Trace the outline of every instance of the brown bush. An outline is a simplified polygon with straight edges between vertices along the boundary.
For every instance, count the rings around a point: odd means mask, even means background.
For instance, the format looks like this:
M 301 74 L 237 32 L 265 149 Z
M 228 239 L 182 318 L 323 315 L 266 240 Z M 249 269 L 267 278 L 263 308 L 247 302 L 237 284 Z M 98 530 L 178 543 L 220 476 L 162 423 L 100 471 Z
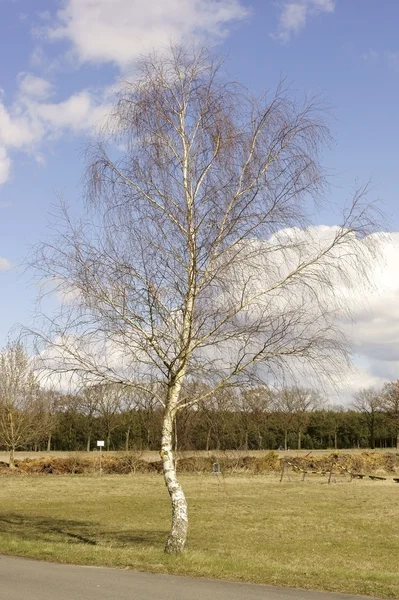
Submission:
M 178 457 L 177 468 L 180 473 L 212 473 L 213 463 L 218 463 L 222 472 L 227 474 L 236 473 L 259 474 L 279 471 L 284 460 L 291 465 L 305 471 L 329 472 L 332 466 L 335 473 L 341 472 L 369 474 L 382 473 L 399 473 L 399 454 L 389 453 L 383 454 L 366 450 L 360 454 L 342 453 L 332 453 L 328 455 L 315 456 L 296 456 L 279 458 L 276 452 L 272 451 L 262 456 L 202 456 Z M 87 456 L 76 453 L 64 458 L 56 457 L 28 458 L 15 463 L 16 469 L 10 470 L 6 462 L 0 463 L 0 474 L 46 474 L 50 475 L 67 474 L 87 474 L 99 472 L 99 457 L 97 453 Z M 110 474 L 162 473 L 162 461 L 147 462 L 138 451 L 116 455 L 102 454 L 102 473 Z

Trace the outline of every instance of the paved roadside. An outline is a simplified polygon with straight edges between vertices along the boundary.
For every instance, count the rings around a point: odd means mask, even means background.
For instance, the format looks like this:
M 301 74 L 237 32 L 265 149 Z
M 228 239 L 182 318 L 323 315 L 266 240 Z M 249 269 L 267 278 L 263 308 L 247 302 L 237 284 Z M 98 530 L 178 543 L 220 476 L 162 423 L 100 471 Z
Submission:
M 0 556 L 0 600 L 360 600 L 364 597 L 341 594 L 317 592 L 286 588 L 183 577 L 135 572 L 134 571 L 64 565 Z

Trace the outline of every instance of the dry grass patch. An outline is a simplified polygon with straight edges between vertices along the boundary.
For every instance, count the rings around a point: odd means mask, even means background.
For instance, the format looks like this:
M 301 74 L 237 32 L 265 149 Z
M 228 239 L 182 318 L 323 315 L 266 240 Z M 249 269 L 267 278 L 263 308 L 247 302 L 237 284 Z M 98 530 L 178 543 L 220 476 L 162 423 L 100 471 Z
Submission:
M 167 493 L 161 477 L 154 475 L 87 477 L 74 476 L 44 477 L 9 477 L 1 479 L 0 500 L 0 552 L 70 563 L 114 566 L 161 572 L 231 579 L 395 598 L 399 597 L 399 578 L 397 566 L 399 543 L 397 516 L 399 508 L 399 485 L 388 482 L 354 481 L 343 480 L 330 486 L 321 478 L 280 484 L 275 476 L 230 476 L 223 480 L 207 475 L 181 475 L 189 501 L 191 522 L 187 552 L 181 557 L 165 556 L 162 550 L 170 519 Z

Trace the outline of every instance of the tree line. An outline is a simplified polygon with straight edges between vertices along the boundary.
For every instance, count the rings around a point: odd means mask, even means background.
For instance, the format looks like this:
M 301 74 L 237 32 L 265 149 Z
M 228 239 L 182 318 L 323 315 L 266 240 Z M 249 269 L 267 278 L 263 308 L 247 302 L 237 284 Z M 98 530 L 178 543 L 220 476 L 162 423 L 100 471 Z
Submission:
M 174 450 L 216 450 L 313 449 L 386 448 L 399 447 L 399 380 L 387 383 L 381 391 L 370 388 L 359 391 L 349 408 L 329 406 L 318 391 L 295 386 L 272 391 L 265 386 L 231 387 L 215 391 L 207 400 L 179 412 L 174 423 Z M 67 394 L 40 386 L 28 357 L 21 344 L 15 342 L 0 352 L 0 448 L 10 451 L 12 464 L 16 450 L 89 451 L 95 449 L 97 440 L 104 440 L 106 450 L 129 451 L 159 450 L 162 432 L 163 407 L 159 400 L 163 391 L 143 384 L 136 389 L 110 384 L 88 386 L 76 394 Z M 184 392 L 192 398 L 204 394 L 206 385 L 192 381 Z

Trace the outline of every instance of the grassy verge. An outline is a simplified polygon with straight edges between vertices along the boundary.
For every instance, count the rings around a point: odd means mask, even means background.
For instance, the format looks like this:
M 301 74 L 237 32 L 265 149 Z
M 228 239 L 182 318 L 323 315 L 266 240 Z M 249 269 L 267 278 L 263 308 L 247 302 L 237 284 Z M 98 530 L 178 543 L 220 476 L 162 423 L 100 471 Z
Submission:
M 165 556 L 162 549 L 169 523 L 169 502 L 162 478 L 155 475 L 92 477 L 69 476 L 47 477 L 2 477 L 0 489 L 0 552 L 68 563 L 113 566 L 197 576 L 213 577 L 396 598 L 399 594 L 398 554 L 399 546 L 399 528 L 397 518 L 399 507 L 399 485 L 387 482 L 343 481 L 329 486 L 321 479 L 279 484 L 277 476 L 257 477 L 231 476 L 220 482 L 208 475 L 185 475 L 181 477 L 190 505 L 190 538 L 186 553 L 179 557 Z

